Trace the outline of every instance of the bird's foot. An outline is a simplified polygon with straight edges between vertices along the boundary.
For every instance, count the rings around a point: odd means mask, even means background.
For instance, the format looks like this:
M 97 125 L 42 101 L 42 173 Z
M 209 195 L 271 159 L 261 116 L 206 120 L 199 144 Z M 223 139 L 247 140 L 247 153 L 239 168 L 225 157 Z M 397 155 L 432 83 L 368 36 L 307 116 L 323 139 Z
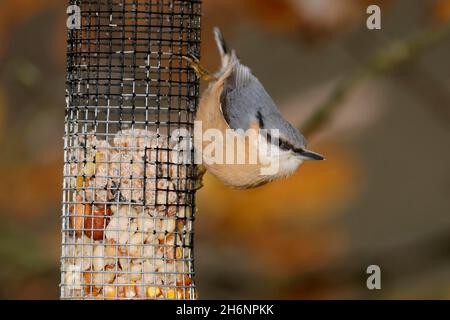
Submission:
M 201 65 L 199 59 L 193 55 L 188 55 L 190 56 L 182 56 L 182 58 L 188 62 L 190 66 L 195 72 L 200 79 L 207 81 L 216 80 L 216 78 L 208 71 Z
M 197 176 L 195 182 L 194 190 L 198 190 L 202 188 L 203 186 L 203 177 L 206 172 L 206 168 L 201 164 L 197 166 Z

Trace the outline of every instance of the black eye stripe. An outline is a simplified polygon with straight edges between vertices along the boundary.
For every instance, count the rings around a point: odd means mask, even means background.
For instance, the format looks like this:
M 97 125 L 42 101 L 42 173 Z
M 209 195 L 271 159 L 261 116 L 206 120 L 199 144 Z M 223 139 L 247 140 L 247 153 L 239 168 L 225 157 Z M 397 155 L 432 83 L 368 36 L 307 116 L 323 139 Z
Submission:
M 262 115 L 260 111 L 257 112 L 257 117 L 259 126 L 261 129 L 264 128 L 264 123 Z
M 301 150 L 302 149 L 297 149 L 290 143 L 284 140 L 279 137 L 277 146 L 281 149 L 286 151 L 290 151 L 291 150 L 295 152 L 300 152 Z M 271 135 L 268 131 L 267 133 L 267 139 L 268 143 L 275 144 Z

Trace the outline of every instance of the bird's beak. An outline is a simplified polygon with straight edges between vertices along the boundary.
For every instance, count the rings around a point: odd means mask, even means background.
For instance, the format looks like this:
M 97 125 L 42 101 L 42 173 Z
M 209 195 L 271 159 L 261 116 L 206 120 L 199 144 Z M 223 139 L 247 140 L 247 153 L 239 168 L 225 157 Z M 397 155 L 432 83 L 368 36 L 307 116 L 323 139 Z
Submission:
M 317 153 L 304 149 L 302 149 L 298 151 L 298 155 L 301 156 L 299 157 L 305 160 L 325 160 L 325 157 Z

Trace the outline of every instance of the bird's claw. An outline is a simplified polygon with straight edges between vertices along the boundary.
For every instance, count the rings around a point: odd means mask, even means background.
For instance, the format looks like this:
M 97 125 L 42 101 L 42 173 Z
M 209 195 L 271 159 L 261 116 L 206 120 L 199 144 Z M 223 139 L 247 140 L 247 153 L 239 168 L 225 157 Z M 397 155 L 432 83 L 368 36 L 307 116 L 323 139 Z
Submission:
M 190 66 L 195 72 L 199 78 L 206 81 L 215 80 L 215 77 L 210 74 L 210 72 L 205 69 L 200 63 L 199 59 L 190 53 L 188 56 L 182 56 L 182 58 L 188 62 Z

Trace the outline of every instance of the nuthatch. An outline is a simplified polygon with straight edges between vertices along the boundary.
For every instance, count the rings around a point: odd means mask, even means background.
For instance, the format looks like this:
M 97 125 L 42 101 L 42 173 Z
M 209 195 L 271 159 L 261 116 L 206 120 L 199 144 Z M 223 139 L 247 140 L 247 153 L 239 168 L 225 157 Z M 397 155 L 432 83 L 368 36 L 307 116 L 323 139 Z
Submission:
M 203 166 L 226 185 L 237 188 L 249 188 L 258 186 L 293 174 L 304 160 L 324 160 L 323 156 L 306 149 L 306 140 L 300 132 L 284 119 L 277 107 L 258 79 L 253 75 L 250 69 L 239 61 L 234 50 L 230 52 L 219 29 L 214 28 L 215 38 L 221 57 L 222 66 L 220 70 L 212 76 L 199 64 L 199 60 L 192 56 L 185 58 L 200 77 L 205 80 L 213 80 L 202 95 L 197 112 L 196 121 L 201 124 L 201 130 L 202 136 L 194 135 L 196 150 L 202 149 Z M 211 141 L 205 141 L 205 136 L 210 136 L 211 129 L 220 132 L 226 141 L 223 146 L 215 149 L 213 155 L 208 155 L 203 151 L 211 149 Z M 267 163 L 277 161 L 277 169 L 270 172 L 267 170 Z M 232 157 L 232 161 L 211 161 L 228 152 L 227 160 Z M 256 138 L 252 139 L 252 135 L 247 133 L 251 128 L 257 132 Z M 236 154 L 244 149 L 245 155 Z M 248 161 L 256 156 L 257 160 L 253 162 Z M 228 156 L 231 149 L 232 155 Z M 236 162 L 237 158 L 242 160 Z

